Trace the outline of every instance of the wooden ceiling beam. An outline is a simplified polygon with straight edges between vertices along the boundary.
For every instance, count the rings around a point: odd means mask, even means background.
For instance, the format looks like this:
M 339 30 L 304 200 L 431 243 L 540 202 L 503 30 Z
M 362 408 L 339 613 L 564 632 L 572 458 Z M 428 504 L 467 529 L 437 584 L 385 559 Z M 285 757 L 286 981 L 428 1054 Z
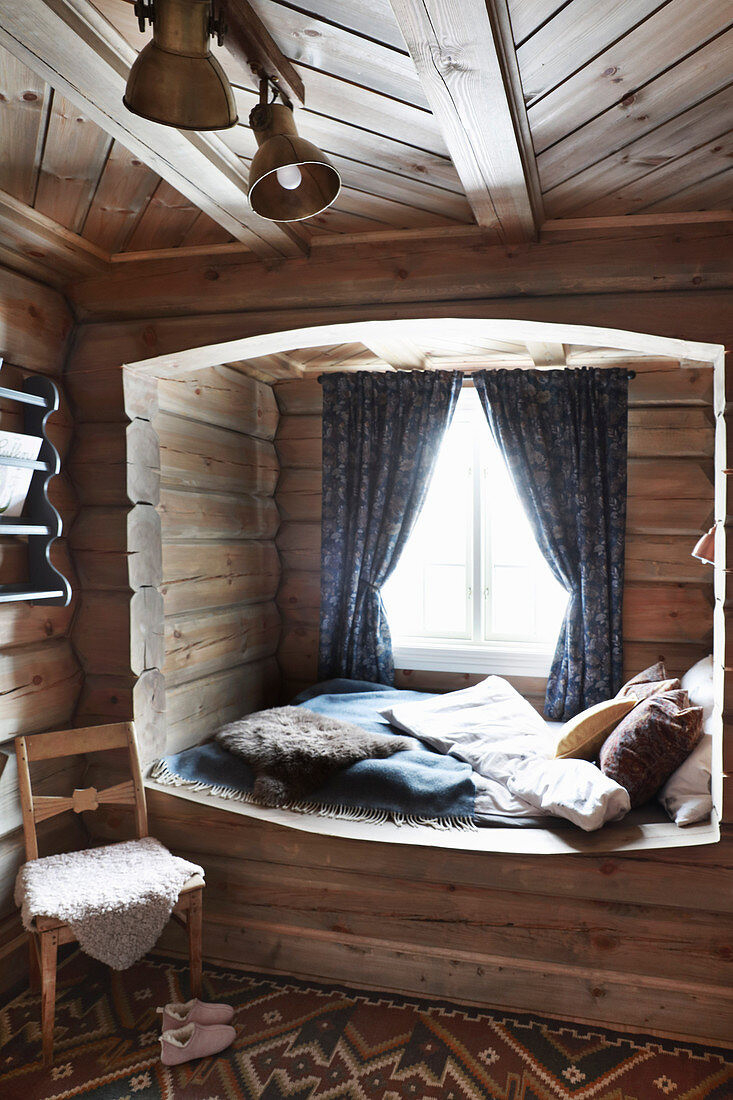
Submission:
M 383 335 L 376 333 L 365 342 L 365 346 L 379 359 L 395 370 L 424 370 L 430 367 L 428 355 L 411 339 L 390 333 Z
M 76 278 L 96 277 L 109 268 L 110 258 L 109 253 L 62 226 L 45 215 L 20 201 L 4 191 L 0 191 L 0 244 L 28 259 L 46 266 L 52 272 L 54 282 Z
M 566 366 L 566 348 L 562 343 L 542 342 L 535 342 L 529 341 L 527 345 L 527 350 L 536 368 L 545 369 Z
M 523 101 L 505 0 L 464 0 L 448 3 L 443 0 L 389 0 L 421 80 L 428 102 L 441 130 L 475 216 L 480 226 L 497 226 L 503 239 L 508 242 L 534 239 L 542 216 L 536 169 Z
M 246 196 L 247 176 L 239 160 L 216 134 L 184 132 L 144 120 L 128 111 L 122 102 L 127 76 L 137 53 L 87 0 L 25 0 L 4 6 L 0 31 L 0 44 L 88 114 L 100 126 L 259 257 L 272 260 L 308 249 L 301 235 L 258 217 L 252 212 Z
M 301 77 L 290 61 L 281 51 L 257 13 L 246 0 L 228 0 L 225 11 L 227 30 L 224 40 L 224 47 L 232 56 L 252 69 L 256 68 L 275 78 L 278 85 L 304 105 L 305 101 L 305 90 Z

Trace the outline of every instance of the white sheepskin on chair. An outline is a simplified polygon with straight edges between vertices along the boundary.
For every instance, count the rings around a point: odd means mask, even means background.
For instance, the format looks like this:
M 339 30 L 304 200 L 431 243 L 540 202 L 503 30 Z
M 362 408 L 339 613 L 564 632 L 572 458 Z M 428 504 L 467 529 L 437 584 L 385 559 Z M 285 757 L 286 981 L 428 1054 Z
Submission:
M 169 919 L 182 887 L 193 874 L 203 875 L 202 868 L 169 852 L 158 840 L 145 838 L 77 852 L 44 857 L 27 863 L 18 872 L 15 887 L 15 902 L 20 907 L 24 927 L 32 932 L 35 919 L 42 916 L 58 919 L 69 924 L 81 947 L 86 953 L 118 970 L 129 968 L 154 946 Z

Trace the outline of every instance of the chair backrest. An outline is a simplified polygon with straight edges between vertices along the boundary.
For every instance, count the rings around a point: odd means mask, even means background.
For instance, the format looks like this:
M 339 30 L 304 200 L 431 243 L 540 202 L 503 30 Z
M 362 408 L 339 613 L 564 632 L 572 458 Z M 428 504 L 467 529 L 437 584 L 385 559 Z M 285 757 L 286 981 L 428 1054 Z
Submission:
M 81 812 L 94 811 L 102 804 L 125 804 L 133 806 L 137 838 L 141 838 L 148 835 L 146 804 L 133 723 L 116 723 L 107 725 L 57 731 L 16 737 L 15 742 L 23 824 L 27 860 L 38 859 L 36 824 L 65 811 Z M 75 790 L 70 797 L 54 796 L 33 796 L 30 772 L 30 762 L 118 749 L 127 748 L 131 775 L 129 780 L 99 791 L 93 787 Z

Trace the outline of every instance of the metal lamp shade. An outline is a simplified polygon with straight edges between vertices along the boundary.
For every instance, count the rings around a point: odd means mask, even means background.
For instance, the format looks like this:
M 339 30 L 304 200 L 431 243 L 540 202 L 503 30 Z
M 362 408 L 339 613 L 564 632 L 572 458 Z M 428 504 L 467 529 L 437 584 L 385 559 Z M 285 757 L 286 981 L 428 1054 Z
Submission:
M 123 102 L 130 111 L 147 119 L 180 129 L 203 131 L 229 128 L 237 122 L 237 111 L 232 91 L 224 71 L 209 49 L 210 0 L 155 0 L 154 38 L 139 54 L 130 71 Z
M 248 197 L 253 210 L 262 217 L 271 221 L 284 222 L 298 221 L 314 216 L 330 206 L 339 194 L 341 183 L 339 173 L 317 146 L 299 137 L 294 123 L 292 110 L 285 105 L 276 103 L 255 107 L 250 115 L 250 122 L 259 146 L 250 166 Z M 284 188 L 277 179 L 277 170 L 291 165 L 297 166 L 301 174 L 301 182 L 293 189 Z

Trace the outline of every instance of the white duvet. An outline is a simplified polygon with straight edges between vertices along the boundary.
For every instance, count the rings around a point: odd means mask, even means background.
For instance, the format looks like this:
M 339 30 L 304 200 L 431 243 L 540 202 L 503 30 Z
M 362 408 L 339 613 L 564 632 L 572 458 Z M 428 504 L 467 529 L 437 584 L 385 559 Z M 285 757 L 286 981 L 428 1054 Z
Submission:
M 478 818 L 499 815 L 514 817 L 558 816 L 566 818 L 588 832 L 600 828 L 605 822 L 621 819 L 630 809 L 629 793 L 587 760 L 554 759 L 559 725 L 545 722 L 532 706 L 504 679 L 492 675 L 478 685 L 460 691 L 391 706 L 380 711 L 392 725 L 416 737 L 438 751 L 466 761 L 473 768 L 476 791 L 475 811 Z

